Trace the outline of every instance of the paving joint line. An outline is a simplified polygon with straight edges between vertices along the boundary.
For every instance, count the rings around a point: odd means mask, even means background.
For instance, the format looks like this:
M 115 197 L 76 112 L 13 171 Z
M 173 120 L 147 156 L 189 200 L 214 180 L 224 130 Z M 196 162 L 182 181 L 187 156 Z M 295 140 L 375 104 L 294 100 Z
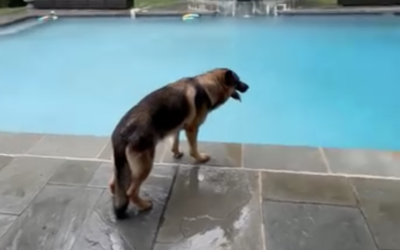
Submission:
M 320 153 L 325 166 L 328 172 L 328 173 L 332 173 L 332 170 L 331 170 L 329 162 L 322 147 L 319 147 L 318 149 Z
M 350 181 L 350 187 L 355 197 L 357 205 L 357 207 L 360 213 L 363 218 L 367 229 L 376 248 L 377 249 L 379 249 L 378 241 L 370 225 L 366 215 L 362 208 L 362 206 L 358 191 L 357 192 L 356 186 L 352 183 Z
M 309 205 L 318 205 L 325 206 L 338 207 L 342 207 L 356 209 L 358 208 L 358 204 L 353 205 L 349 204 L 343 204 L 328 202 L 321 201 L 321 202 L 305 200 L 304 201 L 287 199 L 271 198 L 263 198 L 263 200 L 267 202 L 284 203 L 292 204 Z
M 107 187 L 100 186 L 96 185 L 84 184 L 64 183 L 52 182 L 48 181 L 46 185 L 53 186 L 69 187 L 84 188 L 101 189 L 107 189 Z
M 353 174 L 339 173 L 319 172 L 301 171 L 289 170 L 267 169 L 247 168 L 233 167 L 216 165 L 198 164 L 190 164 L 175 162 L 177 163 L 157 162 L 153 163 L 159 165 L 171 166 L 175 166 L 192 167 L 196 166 L 201 167 L 226 170 L 252 171 L 271 173 L 296 174 L 308 175 L 323 176 L 334 176 L 350 178 L 378 179 L 387 180 L 393 180 L 400 181 L 400 177 L 390 176 L 377 176 L 371 175 Z M 112 163 L 112 161 L 103 159 L 95 158 L 74 157 L 62 156 L 49 156 L 41 155 L 19 154 L 8 154 L 0 153 L 0 156 L 13 157 L 29 157 L 33 158 L 56 159 L 68 160 L 83 161 L 92 161 L 97 162 Z
M 35 146 L 39 145 L 39 143 L 43 141 L 47 136 L 48 138 L 48 135 L 46 134 L 42 135 L 40 135 L 41 137 L 34 143 L 33 144 L 30 148 L 26 150 L 25 154 L 29 154 L 29 152 L 31 152 L 35 147 Z
M 262 176 L 262 172 L 259 172 L 258 174 L 259 198 L 259 205 L 261 217 L 261 238 L 263 246 L 263 250 L 266 250 L 266 244 L 265 229 L 265 225 L 263 215 L 263 194 Z
M 107 141 L 104 146 L 100 149 L 99 153 L 95 156 L 95 158 L 99 158 L 108 145 L 109 141 Z
M 240 168 L 245 168 L 244 163 L 244 143 L 241 143 L 241 164 Z

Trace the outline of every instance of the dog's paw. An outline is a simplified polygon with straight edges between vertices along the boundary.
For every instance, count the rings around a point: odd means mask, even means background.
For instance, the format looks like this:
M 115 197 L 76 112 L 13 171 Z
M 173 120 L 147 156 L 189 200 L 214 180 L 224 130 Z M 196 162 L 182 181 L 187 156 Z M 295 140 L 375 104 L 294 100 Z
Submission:
M 151 200 L 145 199 L 141 199 L 139 203 L 140 204 L 136 204 L 138 208 L 139 212 L 141 212 L 149 210 L 153 207 L 153 204 Z
M 210 160 L 210 156 L 206 154 L 203 153 L 199 153 L 201 154 L 196 158 L 195 158 L 197 163 L 204 163 L 209 161 Z
M 184 154 L 183 152 L 173 152 L 173 158 L 178 159 L 182 158 Z

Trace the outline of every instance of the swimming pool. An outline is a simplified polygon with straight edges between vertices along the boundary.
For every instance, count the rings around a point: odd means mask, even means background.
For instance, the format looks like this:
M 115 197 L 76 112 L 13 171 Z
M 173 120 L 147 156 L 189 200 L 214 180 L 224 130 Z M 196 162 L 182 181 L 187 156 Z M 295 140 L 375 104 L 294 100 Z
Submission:
M 0 37 L 0 130 L 20 132 L 34 132 L 101 135 L 109 135 L 122 114 L 148 92 L 178 78 L 203 72 L 214 67 L 232 67 L 252 88 L 244 95 L 242 103 L 232 101 L 209 117 L 200 134 L 200 140 L 215 141 L 296 145 L 391 149 L 400 149 L 400 69 L 400 19 L 393 16 L 350 16 L 346 17 L 290 17 L 268 18 L 207 18 L 186 24 L 177 18 L 148 18 L 132 20 L 128 18 L 113 18 L 61 19 L 18 34 Z

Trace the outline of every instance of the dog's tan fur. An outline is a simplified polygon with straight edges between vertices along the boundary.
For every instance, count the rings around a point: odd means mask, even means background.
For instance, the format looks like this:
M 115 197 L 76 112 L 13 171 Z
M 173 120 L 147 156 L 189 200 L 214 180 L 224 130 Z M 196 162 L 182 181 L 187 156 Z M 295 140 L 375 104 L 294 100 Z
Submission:
M 184 155 L 179 148 L 179 139 L 180 131 L 184 129 L 189 145 L 190 155 L 199 163 L 207 162 L 210 158 L 207 154 L 198 151 L 197 140 L 199 128 L 206 120 L 208 113 L 222 105 L 231 97 L 240 100 L 239 92 L 246 92 L 249 86 L 241 81 L 236 73 L 228 69 L 215 69 L 191 78 L 184 78 L 163 87 L 151 93 L 144 98 L 125 115 L 115 129 L 112 137 L 114 154 L 115 172 L 110 181 L 110 190 L 114 197 L 114 208 L 117 218 L 121 218 L 130 200 L 140 210 L 145 210 L 151 208 L 152 204 L 150 200 L 142 199 L 139 195 L 140 188 L 151 172 L 157 143 L 168 136 L 173 136 L 173 141 L 171 150 L 175 158 L 180 158 Z M 167 123 L 168 117 L 172 121 Z

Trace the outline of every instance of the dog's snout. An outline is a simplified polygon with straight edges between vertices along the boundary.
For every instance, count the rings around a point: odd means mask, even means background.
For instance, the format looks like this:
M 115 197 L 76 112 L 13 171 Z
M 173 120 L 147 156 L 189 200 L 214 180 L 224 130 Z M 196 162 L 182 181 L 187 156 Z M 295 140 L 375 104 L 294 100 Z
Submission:
M 247 91 L 249 88 L 249 86 L 247 84 L 243 83 L 242 83 L 238 86 L 237 90 L 243 93 Z

